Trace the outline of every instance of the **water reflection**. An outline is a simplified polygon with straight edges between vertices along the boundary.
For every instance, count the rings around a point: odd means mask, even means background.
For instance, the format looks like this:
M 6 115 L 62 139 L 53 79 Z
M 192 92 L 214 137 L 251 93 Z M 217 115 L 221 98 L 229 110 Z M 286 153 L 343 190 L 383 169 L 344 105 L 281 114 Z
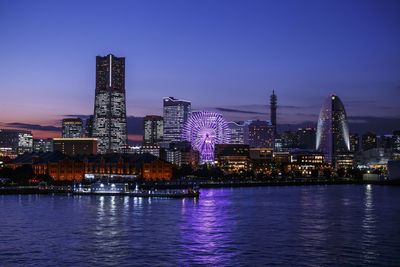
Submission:
M 375 251 L 376 237 L 375 232 L 376 234 L 376 223 L 374 211 L 373 190 L 373 186 L 369 184 L 365 186 L 364 197 L 364 216 L 362 222 L 362 245 L 363 261 L 368 264 L 375 260 L 377 256 Z
M 229 193 L 223 197 L 214 195 L 215 191 L 208 191 L 206 196 L 204 194 L 200 200 L 182 200 L 182 211 L 183 219 L 181 227 L 181 237 L 182 251 L 184 251 L 184 256 L 180 261 L 180 265 L 213 265 L 220 266 L 231 262 L 231 258 L 235 256 L 237 252 L 229 248 L 229 243 L 232 242 L 232 235 L 235 231 L 232 221 L 233 219 L 229 211 L 232 206 Z

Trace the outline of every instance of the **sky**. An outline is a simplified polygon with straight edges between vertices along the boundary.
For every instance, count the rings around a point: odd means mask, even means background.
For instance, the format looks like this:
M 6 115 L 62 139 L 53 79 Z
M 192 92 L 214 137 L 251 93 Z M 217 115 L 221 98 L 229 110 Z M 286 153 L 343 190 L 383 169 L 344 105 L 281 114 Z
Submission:
M 37 136 L 59 135 L 60 119 L 70 115 L 86 116 L 93 113 L 95 82 L 95 56 L 111 54 L 126 58 L 126 81 L 127 113 L 132 123 L 141 122 L 135 118 L 150 114 L 162 114 L 162 97 L 169 96 L 190 100 L 193 108 L 221 112 L 227 120 L 269 119 L 268 97 L 274 89 L 278 97 L 278 124 L 315 125 L 323 100 L 333 93 L 340 97 L 345 106 L 351 126 L 380 132 L 400 129 L 400 1 L 378 0 L 344 1 L 314 0 L 275 1 L 237 0 L 143 1 L 39 1 L 0 0 L 0 127 L 32 129 Z M 130 124 L 131 135 L 140 135 L 139 127 Z

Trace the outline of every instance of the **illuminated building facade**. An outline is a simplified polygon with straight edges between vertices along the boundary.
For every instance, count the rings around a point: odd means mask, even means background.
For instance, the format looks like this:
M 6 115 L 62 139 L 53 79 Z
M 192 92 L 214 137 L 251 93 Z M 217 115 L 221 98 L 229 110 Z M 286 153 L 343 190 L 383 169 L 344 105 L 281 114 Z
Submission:
M 316 149 L 319 151 L 324 153 L 325 159 L 328 163 L 334 163 L 336 155 L 350 150 L 350 145 L 349 132 L 346 113 L 343 105 L 339 97 L 331 94 L 324 102 L 320 112 L 317 126 Z
M 64 154 L 69 156 L 82 155 L 92 155 L 97 154 L 97 139 L 95 138 L 55 138 L 54 137 L 53 142 L 54 151 L 58 151 Z
M 62 137 L 65 138 L 80 138 L 84 136 L 84 129 L 82 120 L 79 118 L 67 118 L 62 120 Z
M 127 147 L 127 135 L 126 112 L 125 83 L 125 58 L 122 57 L 118 58 L 111 54 L 104 57 L 98 56 L 96 58 L 96 83 L 95 102 L 93 126 L 93 137 L 98 138 L 98 152 L 102 154 L 107 153 L 122 153 Z
M 144 128 L 143 141 L 144 145 L 148 145 L 159 144 L 163 141 L 163 117 L 154 115 L 149 115 L 144 117 L 143 122 L 143 130 Z
M 26 153 L 31 153 L 33 150 L 33 137 L 31 131 L 22 130 L 4 129 L 0 129 L 0 149 L 3 154 L 7 154 L 7 156 L 14 157 Z
M 267 121 L 263 121 L 257 120 L 256 121 L 252 121 L 248 126 L 248 143 L 250 147 L 270 148 L 274 148 L 274 141 L 275 137 L 274 130 L 275 132 L 274 126 L 270 125 Z
M 244 144 L 245 142 L 244 138 L 245 130 L 245 126 L 243 123 L 235 122 L 227 122 L 230 139 L 230 144 Z
M 33 139 L 33 152 L 39 153 L 42 152 L 52 152 L 53 150 L 53 139 L 49 138 L 47 139 Z
M 215 160 L 217 165 L 226 173 L 230 173 L 230 174 L 243 172 L 248 170 L 249 166 L 249 146 L 242 144 L 215 144 Z
M 151 155 L 137 155 L 129 154 L 123 155 L 117 154 L 95 155 L 90 155 L 68 156 L 58 151 L 38 154 L 23 154 L 6 165 L 14 169 L 24 165 L 32 165 L 33 170 L 36 175 L 47 174 L 57 181 L 71 181 L 73 180 L 80 181 L 89 175 L 93 177 L 106 177 L 141 176 L 145 179 L 170 179 L 172 176 L 172 165 L 166 162 L 163 162 Z
M 314 176 L 317 177 L 319 173 L 325 168 L 325 158 L 323 152 L 305 151 L 300 150 L 298 151 L 292 151 L 290 154 L 290 161 L 289 170 L 301 176 L 304 177 Z
M 177 99 L 172 97 L 165 97 L 163 100 L 163 142 L 165 147 L 168 147 L 170 143 L 182 141 L 182 134 L 184 125 L 187 121 L 190 115 L 191 111 L 191 102 Z

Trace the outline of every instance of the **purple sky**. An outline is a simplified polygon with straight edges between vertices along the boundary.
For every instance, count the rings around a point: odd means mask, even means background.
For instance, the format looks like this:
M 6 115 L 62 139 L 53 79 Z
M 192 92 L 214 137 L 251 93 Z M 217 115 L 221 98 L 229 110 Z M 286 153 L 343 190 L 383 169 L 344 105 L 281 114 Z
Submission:
M 218 110 L 229 120 L 268 118 L 268 97 L 274 88 L 278 96 L 278 118 L 280 123 L 299 123 L 316 120 L 324 98 L 331 93 L 337 94 L 344 103 L 350 120 L 367 123 L 373 117 L 392 119 L 398 123 L 400 116 L 400 1 L 377 0 L 373 1 L 319 1 L 250 1 L 217 1 L 49 1 L 13 1 L 0 1 L 0 126 L 14 122 L 44 125 L 56 125 L 65 114 L 89 114 L 93 112 L 95 77 L 95 56 L 111 53 L 126 57 L 127 114 L 133 116 L 143 116 L 147 114 L 161 114 L 162 97 L 169 96 L 191 100 L 194 108 Z

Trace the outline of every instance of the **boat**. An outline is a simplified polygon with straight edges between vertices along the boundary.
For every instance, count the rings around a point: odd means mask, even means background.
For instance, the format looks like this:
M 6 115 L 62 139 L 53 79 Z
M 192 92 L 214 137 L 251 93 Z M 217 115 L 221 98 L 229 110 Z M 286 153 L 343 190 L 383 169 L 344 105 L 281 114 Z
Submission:
M 195 198 L 199 197 L 200 193 L 198 188 L 190 188 L 186 190 L 147 190 L 139 189 L 138 185 L 136 185 L 134 190 L 130 190 L 128 183 L 117 183 L 103 182 L 99 181 L 88 185 L 83 185 L 79 183 L 73 185 L 73 194 L 80 195 L 120 195 L 134 197 L 146 197 L 169 198 Z

